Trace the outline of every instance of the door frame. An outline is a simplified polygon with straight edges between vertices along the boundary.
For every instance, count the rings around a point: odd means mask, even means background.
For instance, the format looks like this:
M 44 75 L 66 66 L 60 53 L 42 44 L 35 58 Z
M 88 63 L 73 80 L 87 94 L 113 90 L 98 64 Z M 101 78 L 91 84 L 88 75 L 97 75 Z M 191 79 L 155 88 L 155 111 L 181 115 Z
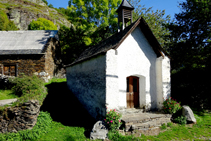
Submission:
M 127 84 L 126 88 L 127 86 L 126 91 L 126 102 L 127 108 L 138 108 L 140 107 L 139 102 L 140 91 L 139 90 L 139 77 L 135 76 L 129 76 L 127 77 L 126 78 Z M 137 81 L 134 81 L 135 80 Z M 135 83 L 137 84 L 134 84 Z

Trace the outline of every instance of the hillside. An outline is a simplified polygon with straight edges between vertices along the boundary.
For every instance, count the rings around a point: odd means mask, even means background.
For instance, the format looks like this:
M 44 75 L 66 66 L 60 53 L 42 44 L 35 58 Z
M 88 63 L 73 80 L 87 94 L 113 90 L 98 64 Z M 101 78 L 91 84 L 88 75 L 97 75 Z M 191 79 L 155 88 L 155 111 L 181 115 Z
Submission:
M 60 13 L 56 10 L 52 8 L 50 8 L 41 0 L 0 0 L 0 11 L 2 11 L 8 15 L 9 20 L 13 21 L 20 31 L 21 30 L 27 30 L 28 28 L 28 26 L 32 20 L 36 20 L 41 17 L 47 19 L 51 21 L 59 28 L 61 24 L 66 26 L 69 27 L 70 27 L 71 23 L 68 21 L 66 16 Z

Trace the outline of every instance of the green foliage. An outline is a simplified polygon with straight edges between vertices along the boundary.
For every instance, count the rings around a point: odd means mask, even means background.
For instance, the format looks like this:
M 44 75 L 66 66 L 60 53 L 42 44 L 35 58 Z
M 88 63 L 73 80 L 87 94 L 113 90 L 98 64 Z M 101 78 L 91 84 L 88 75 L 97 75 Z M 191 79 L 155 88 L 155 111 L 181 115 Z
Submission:
M 16 133 L 10 133 L 0 134 L 0 141 L 4 141 L 6 140 L 11 141 L 15 141 L 32 140 L 36 140 L 36 139 L 41 137 L 43 135 L 47 133 L 51 130 L 52 118 L 51 118 L 49 113 L 47 112 L 43 112 L 41 111 L 38 117 L 36 125 L 30 130 L 26 130 L 20 131 Z
M 172 127 L 173 125 L 172 121 L 171 123 L 170 121 L 168 124 L 167 122 L 167 127 Z
M 49 4 L 48 7 L 53 8 L 54 8 L 52 4 Z
M 17 30 L 17 28 L 13 21 L 9 21 L 9 20 L 5 12 L 1 10 L 0 11 L 0 31 L 6 31 L 13 30 Z
M 172 72 L 175 72 L 172 76 L 172 96 L 180 100 L 183 104 L 187 104 L 192 107 L 206 109 L 211 107 L 210 100 L 211 102 L 211 95 L 208 95 L 209 91 L 210 91 L 211 83 L 207 83 L 204 79 L 211 80 L 210 70 L 211 72 L 211 45 L 210 41 L 211 37 L 211 6 L 210 1 L 187 0 L 180 3 L 181 12 L 175 15 L 176 21 L 167 25 L 171 33 L 169 37 L 170 43 L 166 45 L 169 46 L 169 50 L 171 58 L 172 58 L 171 63 Z
M 175 14 L 176 22 L 168 24 L 168 27 L 171 33 L 169 37 L 170 41 L 172 41 L 168 44 L 172 58 L 174 58 L 173 69 L 178 69 L 181 67 L 186 67 L 190 69 L 199 68 L 205 68 L 209 66 L 210 66 L 211 54 L 211 48 L 210 44 L 211 34 L 211 6 L 210 1 L 187 0 L 187 1 L 180 3 L 181 12 L 177 14 Z
M 23 96 L 28 94 L 32 95 L 30 94 L 38 94 L 42 93 L 42 88 L 44 85 L 44 81 L 43 81 L 35 75 L 34 74 L 31 78 L 31 76 L 21 75 L 23 76 L 17 77 L 13 80 L 13 82 L 15 85 L 12 89 L 12 90 L 15 94 L 19 96 Z
M 129 1 L 134 7 L 135 8 L 133 12 L 133 21 L 137 20 L 139 17 L 143 17 L 146 22 L 149 26 L 155 36 L 160 44 L 162 44 L 160 45 L 166 48 L 164 49 L 168 49 L 168 47 L 163 45 L 169 43 L 169 40 L 166 39 L 166 35 L 167 37 L 170 33 L 166 26 L 165 25 L 170 22 L 171 22 L 171 18 L 170 15 L 164 16 L 165 14 L 165 10 L 159 10 L 153 11 L 152 8 L 153 7 L 147 8 L 139 3 L 142 1 L 140 0 L 129 0 Z
M 107 125 L 109 129 L 109 130 L 114 131 L 118 129 L 119 129 L 120 125 L 122 124 L 121 121 L 122 120 L 120 120 L 122 115 L 115 110 L 116 109 L 112 110 L 112 108 L 108 113 L 107 111 L 106 118 L 104 120 Z
M 179 116 L 175 118 L 174 119 L 175 122 L 183 125 L 187 123 L 186 119 L 187 121 L 187 118 L 181 115 L 182 116 Z
M 73 62 L 77 58 L 78 58 L 82 51 L 86 49 L 88 45 L 95 45 L 101 41 L 107 38 L 118 31 L 118 15 L 116 11 L 122 1 L 123 0 L 113 0 L 109 1 L 105 0 L 69 0 L 69 6 L 67 9 L 61 8 L 59 9 L 66 15 L 68 15 L 69 19 L 74 26 L 69 29 L 71 30 L 65 30 L 61 29 L 62 40 L 63 42 L 61 46 L 64 52 L 64 56 L 66 56 L 64 60 L 65 64 L 69 64 Z M 132 5 L 136 7 L 134 14 L 134 18 L 133 16 L 134 21 L 141 16 L 145 19 L 151 29 L 158 40 L 162 45 L 168 41 L 164 40 L 164 36 L 169 35 L 169 31 L 162 25 L 170 21 L 170 16 L 164 17 L 165 11 L 158 11 L 154 12 L 150 9 L 146 9 L 139 4 L 140 0 L 132 1 Z M 142 10 L 144 12 L 138 12 Z
M 60 43 L 62 53 L 62 57 L 63 63 L 68 64 L 72 62 L 79 57 L 79 56 L 83 50 L 85 50 L 90 43 L 90 41 L 91 39 L 87 36 L 86 31 L 82 29 L 77 26 L 74 25 L 74 27 L 72 26 L 69 28 L 65 26 L 61 26 L 59 31 Z
M 160 130 L 163 130 L 167 128 L 166 124 L 164 123 L 163 123 L 160 128 L 162 129 Z
M 28 29 L 31 30 L 57 30 L 57 26 L 56 25 L 55 26 L 53 22 L 44 18 L 38 18 L 37 21 L 31 20 L 33 21 L 29 24 Z
M 44 81 L 39 78 L 35 75 L 31 76 L 22 75 L 18 77 L 16 77 L 13 81 L 14 85 L 12 89 L 13 93 L 21 98 L 18 99 L 18 103 L 16 102 L 13 104 L 16 105 L 19 103 L 22 103 L 27 101 L 30 100 L 35 99 L 39 101 L 42 106 L 42 103 L 47 94 L 47 91 L 45 87 L 44 86 Z
M 180 105 L 181 104 L 175 101 L 177 100 L 173 100 L 171 97 L 167 99 L 163 102 L 163 109 L 165 113 L 172 114 L 176 113 L 176 112 L 182 108 Z
M 110 131 L 109 130 L 108 135 L 109 140 L 114 141 L 125 141 L 138 140 L 138 138 L 137 138 L 132 135 L 125 135 L 127 136 L 122 135 L 117 131 Z

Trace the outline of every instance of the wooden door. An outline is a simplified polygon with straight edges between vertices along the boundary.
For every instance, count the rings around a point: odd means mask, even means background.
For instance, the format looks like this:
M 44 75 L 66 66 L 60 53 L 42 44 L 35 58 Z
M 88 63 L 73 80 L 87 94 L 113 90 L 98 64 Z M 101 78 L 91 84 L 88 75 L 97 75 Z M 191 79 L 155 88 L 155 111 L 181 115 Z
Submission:
M 127 101 L 127 108 L 135 108 L 139 107 L 139 78 L 134 76 L 129 76 L 131 77 L 127 77 L 127 95 L 126 93 L 127 99 L 126 97 Z

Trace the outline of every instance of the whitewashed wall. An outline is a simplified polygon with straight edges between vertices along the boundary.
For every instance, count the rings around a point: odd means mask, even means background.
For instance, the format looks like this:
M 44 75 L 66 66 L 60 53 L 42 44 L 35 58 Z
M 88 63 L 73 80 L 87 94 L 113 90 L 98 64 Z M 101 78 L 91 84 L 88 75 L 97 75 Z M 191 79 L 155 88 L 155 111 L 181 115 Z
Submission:
M 163 105 L 162 104 L 164 99 L 168 98 L 169 96 L 170 98 L 171 92 L 171 86 L 170 69 L 170 60 L 167 56 L 163 57 L 162 56 L 158 58 L 157 59 L 156 65 L 157 75 L 157 105 L 158 109 L 161 109 Z
M 106 107 L 105 98 L 105 85 L 106 87 L 105 79 L 105 69 L 106 65 L 105 63 L 106 59 L 106 55 L 100 55 L 95 58 L 88 60 L 76 65 L 69 67 L 66 68 L 67 80 L 67 84 L 69 89 L 72 91 L 82 104 L 93 117 L 98 119 L 102 116 L 105 116 L 106 112 L 105 105 Z
M 106 103 L 108 104 L 108 108 L 127 108 L 126 99 L 126 78 L 129 76 L 135 76 L 139 77 L 140 87 L 139 85 L 140 93 L 140 107 L 152 108 L 156 108 L 157 104 L 156 87 L 156 59 L 157 57 L 144 35 L 138 26 L 122 43 L 117 50 L 115 55 L 113 49 L 107 52 L 107 63 L 111 63 L 112 60 L 116 60 L 114 62 L 119 65 L 112 65 L 111 70 L 116 70 L 111 72 L 108 74 L 115 76 L 119 78 L 114 81 L 118 80 L 118 86 L 111 83 L 111 86 L 106 86 L 110 88 L 111 94 L 107 90 L 107 94 Z M 115 57 L 110 55 L 112 52 Z M 105 77 L 108 79 L 110 80 L 112 78 Z M 118 93 L 116 90 L 118 87 Z

